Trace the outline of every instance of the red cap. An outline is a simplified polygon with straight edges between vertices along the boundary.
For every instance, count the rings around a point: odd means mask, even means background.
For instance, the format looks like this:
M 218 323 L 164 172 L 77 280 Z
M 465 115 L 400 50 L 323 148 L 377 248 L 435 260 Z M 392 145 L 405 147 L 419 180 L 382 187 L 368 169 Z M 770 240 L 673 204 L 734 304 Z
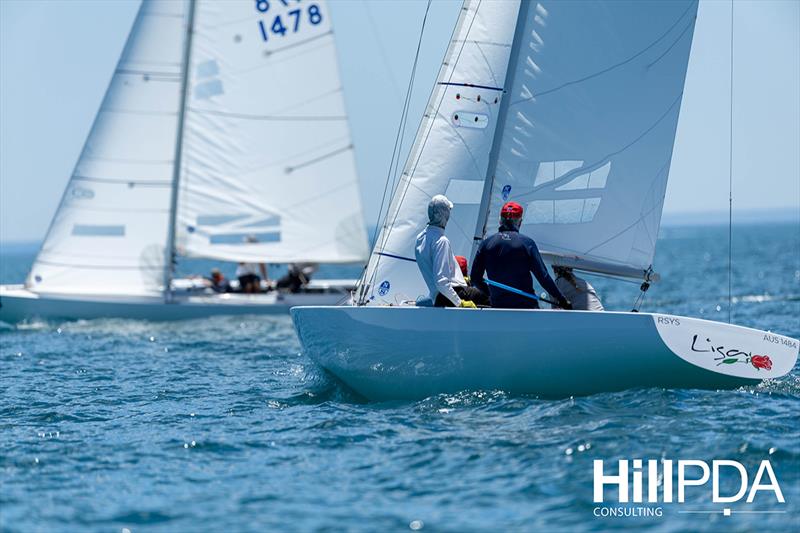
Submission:
M 509 201 L 503 205 L 500 214 L 500 218 L 511 219 L 515 219 L 522 218 L 523 214 L 523 210 L 522 206 L 515 202 Z
M 468 275 L 467 266 L 468 268 L 467 259 L 463 256 L 455 256 L 455 258 L 457 262 L 458 263 L 463 275 L 466 276 Z

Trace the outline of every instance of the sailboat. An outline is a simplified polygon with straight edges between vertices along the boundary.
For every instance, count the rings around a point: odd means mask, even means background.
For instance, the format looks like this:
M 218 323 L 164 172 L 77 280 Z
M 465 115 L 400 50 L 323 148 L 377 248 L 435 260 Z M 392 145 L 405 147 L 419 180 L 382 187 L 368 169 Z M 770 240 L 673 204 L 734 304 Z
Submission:
M 289 306 L 301 304 L 334 304 L 348 297 L 357 280 L 313 280 L 298 293 L 214 294 L 194 289 L 192 280 L 175 279 L 175 262 L 180 257 L 251 263 L 365 263 L 369 254 L 352 145 L 340 82 L 330 13 L 324 0 L 309 2 L 283 1 L 143 0 L 99 111 L 45 239 L 24 285 L 0 287 L 0 320 L 13 323 L 28 318 L 69 318 L 124 317 L 160 320 L 223 314 L 288 312 Z
M 534 238 L 548 263 L 641 282 L 643 290 L 658 279 L 653 260 L 693 37 L 698 4 L 695 0 L 663 2 L 558 2 L 466 0 L 417 135 L 352 305 L 295 307 L 290 311 L 306 355 L 369 400 L 418 399 L 434 394 L 478 389 L 556 397 L 647 387 L 721 389 L 749 385 L 790 373 L 798 357 L 798 340 L 777 334 L 713 321 L 658 313 L 589 311 L 434 308 L 415 305 L 415 300 L 428 292 L 414 259 L 415 235 L 426 226 L 428 200 L 443 193 L 455 204 L 446 231 L 456 255 L 472 256 L 507 200 L 526 206 L 522 232 Z

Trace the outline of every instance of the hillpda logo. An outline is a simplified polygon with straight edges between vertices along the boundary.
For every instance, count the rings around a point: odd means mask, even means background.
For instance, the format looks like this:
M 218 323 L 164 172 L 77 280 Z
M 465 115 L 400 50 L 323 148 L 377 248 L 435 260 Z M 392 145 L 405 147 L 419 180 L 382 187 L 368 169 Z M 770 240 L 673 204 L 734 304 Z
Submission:
M 733 460 L 712 460 L 711 465 L 701 460 L 686 460 L 650 459 L 645 462 L 641 459 L 628 460 L 624 459 L 611 466 L 598 459 L 593 462 L 594 483 L 593 500 L 598 506 L 593 507 L 593 514 L 598 517 L 632 517 L 663 516 L 663 508 L 660 504 L 685 504 L 687 490 L 698 491 L 692 494 L 692 508 L 680 508 L 679 513 L 721 514 L 727 516 L 740 512 L 755 513 L 776 511 L 745 510 L 734 510 L 724 505 L 743 501 L 750 505 L 757 499 L 768 498 L 784 505 L 785 500 L 777 478 L 769 460 L 762 460 L 752 477 L 743 464 Z M 607 488 L 612 488 L 611 493 L 616 493 L 615 501 L 610 506 L 604 494 Z M 705 499 L 710 505 L 694 508 Z M 655 505 L 630 506 L 630 503 L 646 503 Z M 721 484 L 727 487 L 727 491 L 722 491 Z M 729 488 L 736 487 L 735 492 Z

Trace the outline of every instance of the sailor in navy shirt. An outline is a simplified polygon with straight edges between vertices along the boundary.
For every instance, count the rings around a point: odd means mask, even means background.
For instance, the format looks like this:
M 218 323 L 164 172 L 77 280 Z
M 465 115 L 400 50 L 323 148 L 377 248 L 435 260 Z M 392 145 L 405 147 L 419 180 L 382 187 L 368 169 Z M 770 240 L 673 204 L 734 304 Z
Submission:
M 539 307 L 536 300 L 515 293 L 495 286 L 488 287 L 484 279 L 484 274 L 488 274 L 488 279 L 514 288 L 530 294 L 534 294 L 531 272 L 540 284 L 562 308 L 571 309 L 571 305 L 562 294 L 549 274 L 534 240 L 519 233 L 524 208 L 514 202 L 507 202 L 501 210 L 501 225 L 497 233 L 483 240 L 478 249 L 472 265 L 471 278 L 473 285 L 490 296 L 492 307 L 499 308 L 534 309 Z

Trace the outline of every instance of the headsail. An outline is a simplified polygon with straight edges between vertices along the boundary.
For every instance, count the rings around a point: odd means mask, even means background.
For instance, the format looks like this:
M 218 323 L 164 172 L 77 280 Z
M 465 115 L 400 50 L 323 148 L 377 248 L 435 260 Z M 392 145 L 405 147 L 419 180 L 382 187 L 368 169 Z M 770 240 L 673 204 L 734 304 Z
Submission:
M 679 2 L 541 2 L 525 24 L 521 51 L 506 121 L 500 140 L 498 164 L 494 172 L 487 230 L 493 230 L 504 202 L 512 199 L 527 208 L 522 231 L 534 238 L 549 261 L 616 275 L 642 278 L 652 266 L 698 4 L 694 0 Z
M 385 223 L 376 242 L 361 289 L 359 297 L 377 303 L 395 303 L 402 299 L 413 299 L 427 291 L 414 261 L 414 244 L 417 233 L 423 229 L 427 221 L 427 202 L 435 194 L 446 194 L 455 204 L 446 232 L 456 254 L 468 255 L 471 247 L 498 117 L 505 91 L 507 69 L 520 5 L 518 1 L 496 0 L 465 1 L 433 92 L 390 206 Z
M 433 95 L 362 284 L 359 300 L 390 304 L 426 293 L 413 259 L 414 235 L 425 226 L 427 199 L 443 192 L 456 204 L 446 231 L 456 254 L 470 256 L 474 241 L 494 230 L 501 205 L 511 199 L 527 207 L 523 231 L 533 237 L 551 261 L 623 276 L 646 277 L 652 263 L 697 8 L 696 2 L 472 2 L 466 3 Z
M 201 0 L 197 4 L 178 202 L 177 242 L 179 254 L 233 261 L 266 260 L 270 262 L 353 262 L 367 260 L 368 249 L 352 145 L 340 82 L 330 12 L 324 0 L 310 2 L 242 0 L 219 2 Z
M 122 54 L 92 128 L 41 249 L 26 282 L 27 287 L 36 292 L 145 295 L 160 292 L 165 263 L 165 252 L 181 75 L 181 60 L 185 34 L 185 3 L 166 0 L 150 0 L 142 3 Z

